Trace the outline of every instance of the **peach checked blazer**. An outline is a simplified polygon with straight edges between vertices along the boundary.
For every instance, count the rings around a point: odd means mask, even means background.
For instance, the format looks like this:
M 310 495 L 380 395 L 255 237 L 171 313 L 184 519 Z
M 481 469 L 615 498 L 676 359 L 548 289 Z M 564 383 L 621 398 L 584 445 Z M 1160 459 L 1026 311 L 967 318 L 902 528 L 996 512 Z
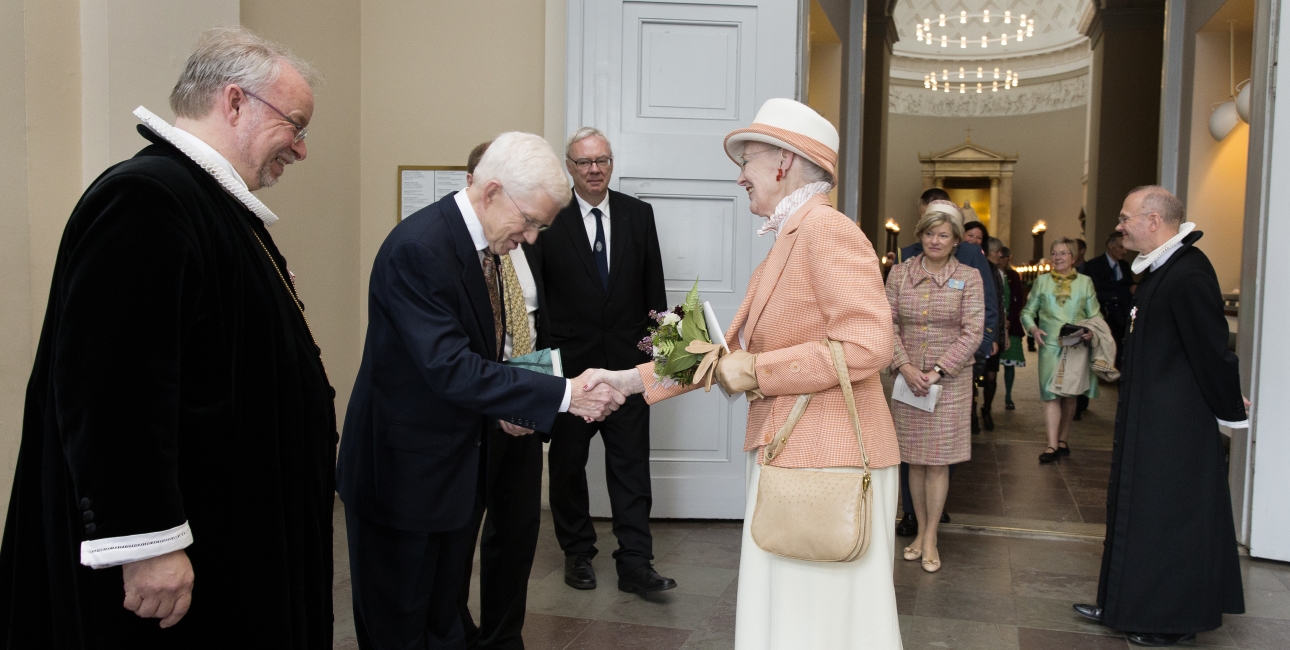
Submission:
M 744 451 L 763 448 L 784 424 L 799 394 L 816 393 L 774 465 L 782 467 L 858 467 L 863 464 L 826 339 L 842 342 L 871 468 L 899 465 L 900 457 L 894 427 L 878 373 L 891 362 L 894 349 L 893 323 L 875 251 L 856 224 L 830 206 L 827 195 L 813 196 L 786 220 L 770 253 L 752 274 L 746 295 L 725 336 L 732 352 L 746 342 L 747 351 L 757 354 L 756 373 L 764 398 L 750 403 Z M 656 380 L 652 361 L 637 366 L 647 388 L 644 398 L 651 404 L 692 390 L 699 385 L 665 386 Z

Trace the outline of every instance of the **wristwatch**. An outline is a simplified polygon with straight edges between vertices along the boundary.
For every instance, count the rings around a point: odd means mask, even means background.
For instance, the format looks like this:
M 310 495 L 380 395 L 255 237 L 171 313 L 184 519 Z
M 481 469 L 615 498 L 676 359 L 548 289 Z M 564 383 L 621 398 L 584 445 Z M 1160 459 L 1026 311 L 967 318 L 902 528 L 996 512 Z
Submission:
M 938 364 L 933 366 L 933 370 L 939 374 L 943 379 L 946 375 L 946 372 Z

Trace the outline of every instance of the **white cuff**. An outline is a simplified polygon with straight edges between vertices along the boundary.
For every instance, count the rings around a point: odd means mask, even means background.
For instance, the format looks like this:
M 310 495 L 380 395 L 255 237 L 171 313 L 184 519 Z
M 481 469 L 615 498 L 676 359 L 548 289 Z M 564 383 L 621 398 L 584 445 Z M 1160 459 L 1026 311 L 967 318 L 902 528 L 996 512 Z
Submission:
M 1217 420 L 1221 426 L 1225 426 L 1231 429 L 1249 429 L 1249 422 L 1248 418 L 1244 420 L 1236 422 L 1231 422 L 1220 419 Z
M 571 380 L 566 379 L 566 390 L 565 390 L 561 405 L 558 412 L 562 413 L 568 411 L 571 402 L 572 386 Z
M 185 522 L 179 526 L 163 531 L 85 541 L 81 542 L 81 564 L 94 569 L 100 569 L 156 557 L 188 547 L 194 540 L 188 523 Z

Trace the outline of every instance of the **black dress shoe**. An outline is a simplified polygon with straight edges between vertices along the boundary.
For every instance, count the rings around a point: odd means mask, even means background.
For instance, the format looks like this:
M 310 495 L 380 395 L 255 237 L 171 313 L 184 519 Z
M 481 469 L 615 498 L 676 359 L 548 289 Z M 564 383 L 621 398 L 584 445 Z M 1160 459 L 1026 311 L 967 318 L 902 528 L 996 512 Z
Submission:
M 1103 616 L 1103 612 L 1102 608 L 1092 604 L 1076 604 L 1072 606 L 1076 612 L 1088 619 L 1101 623 Z
M 1015 403 L 1010 400 L 1009 400 L 1005 402 L 1005 409 L 1011 411 L 1016 409 Z
M 950 518 L 947 512 L 943 512 L 940 518 L 939 523 L 944 524 L 950 523 Z
M 677 584 L 675 580 L 661 576 L 651 565 L 647 563 L 623 575 L 619 575 L 618 587 L 620 591 L 632 593 L 651 593 L 665 591 L 675 588 Z
M 902 537 L 912 537 L 918 535 L 918 523 L 912 513 L 905 513 L 902 519 L 897 524 L 895 530 L 896 535 Z
M 991 412 L 989 409 L 982 409 L 981 414 L 981 426 L 987 431 L 993 431 L 995 427 Z
M 1072 420 L 1075 421 L 1081 421 L 1082 419 L 1082 411 L 1078 410 L 1074 413 Z
M 580 555 L 566 556 L 564 580 L 567 585 L 576 589 L 585 590 L 595 589 L 597 585 L 595 574 L 590 558 Z
M 1194 633 L 1182 634 L 1131 633 L 1126 635 L 1131 643 L 1141 646 L 1154 647 L 1164 647 L 1176 645 L 1181 642 L 1194 640 L 1196 636 Z
M 1061 456 L 1070 456 L 1071 452 L 1068 444 L 1063 441 L 1059 441 L 1057 449 L 1057 453 Z
M 1056 449 L 1052 447 L 1046 447 L 1044 453 L 1039 454 L 1039 461 L 1045 464 L 1054 462 L 1059 459 L 1060 455 Z M 1055 450 L 1051 452 L 1046 451 L 1049 449 Z

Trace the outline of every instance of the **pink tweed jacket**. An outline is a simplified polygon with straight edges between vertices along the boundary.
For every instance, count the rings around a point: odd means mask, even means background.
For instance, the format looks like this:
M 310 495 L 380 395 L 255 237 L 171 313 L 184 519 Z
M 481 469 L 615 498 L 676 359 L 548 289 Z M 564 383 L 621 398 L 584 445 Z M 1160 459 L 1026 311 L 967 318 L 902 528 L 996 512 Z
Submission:
M 756 370 L 760 389 L 767 398 L 751 402 L 744 451 L 765 447 L 786 421 L 798 394 L 816 393 L 788 442 L 772 465 L 783 467 L 859 467 L 863 462 L 825 339 L 842 341 L 871 468 L 894 466 L 901 461 L 894 428 L 878 373 L 892 361 L 894 338 L 891 314 L 874 248 L 855 224 L 829 204 L 827 194 L 813 197 L 786 220 L 768 257 L 755 269 L 743 301 L 725 336 L 732 350 L 739 349 L 743 340 L 749 352 L 757 354 Z M 651 404 L 692 390 L 698 386 L 664 386 L 656 381 L 652 362 L 637 366 L 647 388 L 645 398 Z

